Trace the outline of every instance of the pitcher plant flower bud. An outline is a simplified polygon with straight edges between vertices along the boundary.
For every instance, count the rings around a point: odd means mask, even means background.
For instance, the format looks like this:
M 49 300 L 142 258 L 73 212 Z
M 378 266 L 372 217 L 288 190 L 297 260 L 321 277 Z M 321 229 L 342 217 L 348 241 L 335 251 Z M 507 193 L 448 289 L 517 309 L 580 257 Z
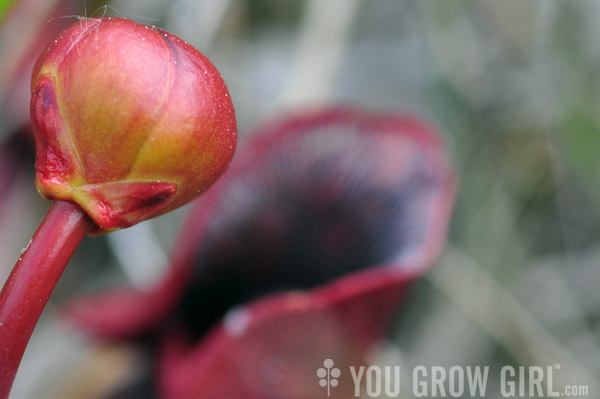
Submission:
M 118 18 L 83 19 L 64 31 L 43 53 L 34 69 L 32 83 L 31 117 L 36 139 L 36 187 L 43 197 L 75 202 L 91 217 L 101 231 L 123 228 L 169 211 L 191 200 L 210 186 L 226 170 L 234 153 L 237 137 L 234 108 L 226 86 L 218 71 L 206 57 L 187 43 L 167 32 Z

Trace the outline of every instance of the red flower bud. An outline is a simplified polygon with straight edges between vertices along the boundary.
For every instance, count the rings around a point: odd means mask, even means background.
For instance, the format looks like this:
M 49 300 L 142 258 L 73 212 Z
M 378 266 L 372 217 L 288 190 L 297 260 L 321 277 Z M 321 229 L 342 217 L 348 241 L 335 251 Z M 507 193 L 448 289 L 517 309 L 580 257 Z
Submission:
M 64 31 L 43 53 L 34 70 L 32 84 L 31 117 L 37 141 L 36 168 L 36 187 L 43 197 L 74 201 L 85 210 L 101 229 L 114 229 L 130 226 L 148 218 L 160 215 L 186 203 L 208 188 L 227 168 L 235 150 L 237 135 L 233 104 L 220 74 L 207 58 L 182 40 L 164 31 L 117 18 L 81 20 Z

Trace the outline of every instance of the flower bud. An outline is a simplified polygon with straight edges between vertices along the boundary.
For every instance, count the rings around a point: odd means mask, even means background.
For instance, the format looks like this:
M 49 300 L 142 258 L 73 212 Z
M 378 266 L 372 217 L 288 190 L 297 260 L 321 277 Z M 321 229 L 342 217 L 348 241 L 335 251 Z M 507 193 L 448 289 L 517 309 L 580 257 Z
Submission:
M 32 84 L 31 118 L 36 138 L 36 187 L 43 197 L 77 202 L 102 230 L 108 230 L 127 227 L 149 218 L 165 213 L 191 200 L 210 186 L 227 168 L 235 150 L 237 135 L 233 104 L 220 74 L 208 59 L 190 45 L 169 33 L 120 18 L 83 19 L 65 30 L 42 54 L 34 70 Z

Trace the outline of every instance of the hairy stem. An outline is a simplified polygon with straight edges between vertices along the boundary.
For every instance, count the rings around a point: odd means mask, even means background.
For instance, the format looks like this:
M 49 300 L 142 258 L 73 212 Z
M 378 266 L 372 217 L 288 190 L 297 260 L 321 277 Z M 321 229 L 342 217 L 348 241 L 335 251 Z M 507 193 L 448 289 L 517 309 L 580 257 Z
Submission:
M 83 238 L 94 225 L 92 221 L 79 206 L 69 202 L 54 200 L 27 247 L 19 258 L 0 294 L 0 399 L 7 398 L 26 347 L 37 322 L 68 261 Z

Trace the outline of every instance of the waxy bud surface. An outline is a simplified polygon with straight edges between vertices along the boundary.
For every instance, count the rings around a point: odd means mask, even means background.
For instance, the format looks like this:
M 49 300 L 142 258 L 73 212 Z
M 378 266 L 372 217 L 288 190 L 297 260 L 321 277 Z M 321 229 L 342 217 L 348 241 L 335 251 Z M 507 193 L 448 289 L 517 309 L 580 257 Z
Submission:
M 204 55 L 180 39 L 164 31 L 119 18 L 84 19 L 65 30 L 43 53 L 34 69 L 32 83 L 31 117 L 36 137 L 36 187 L 44 197 L 72 201 L 82 207 L 103 231 L 126 227 L 169 211 L 193 199 L 208 188 L 227 168 L 235 151 L 237 132 L 233 105 L 227 89 L 218 71 Z

